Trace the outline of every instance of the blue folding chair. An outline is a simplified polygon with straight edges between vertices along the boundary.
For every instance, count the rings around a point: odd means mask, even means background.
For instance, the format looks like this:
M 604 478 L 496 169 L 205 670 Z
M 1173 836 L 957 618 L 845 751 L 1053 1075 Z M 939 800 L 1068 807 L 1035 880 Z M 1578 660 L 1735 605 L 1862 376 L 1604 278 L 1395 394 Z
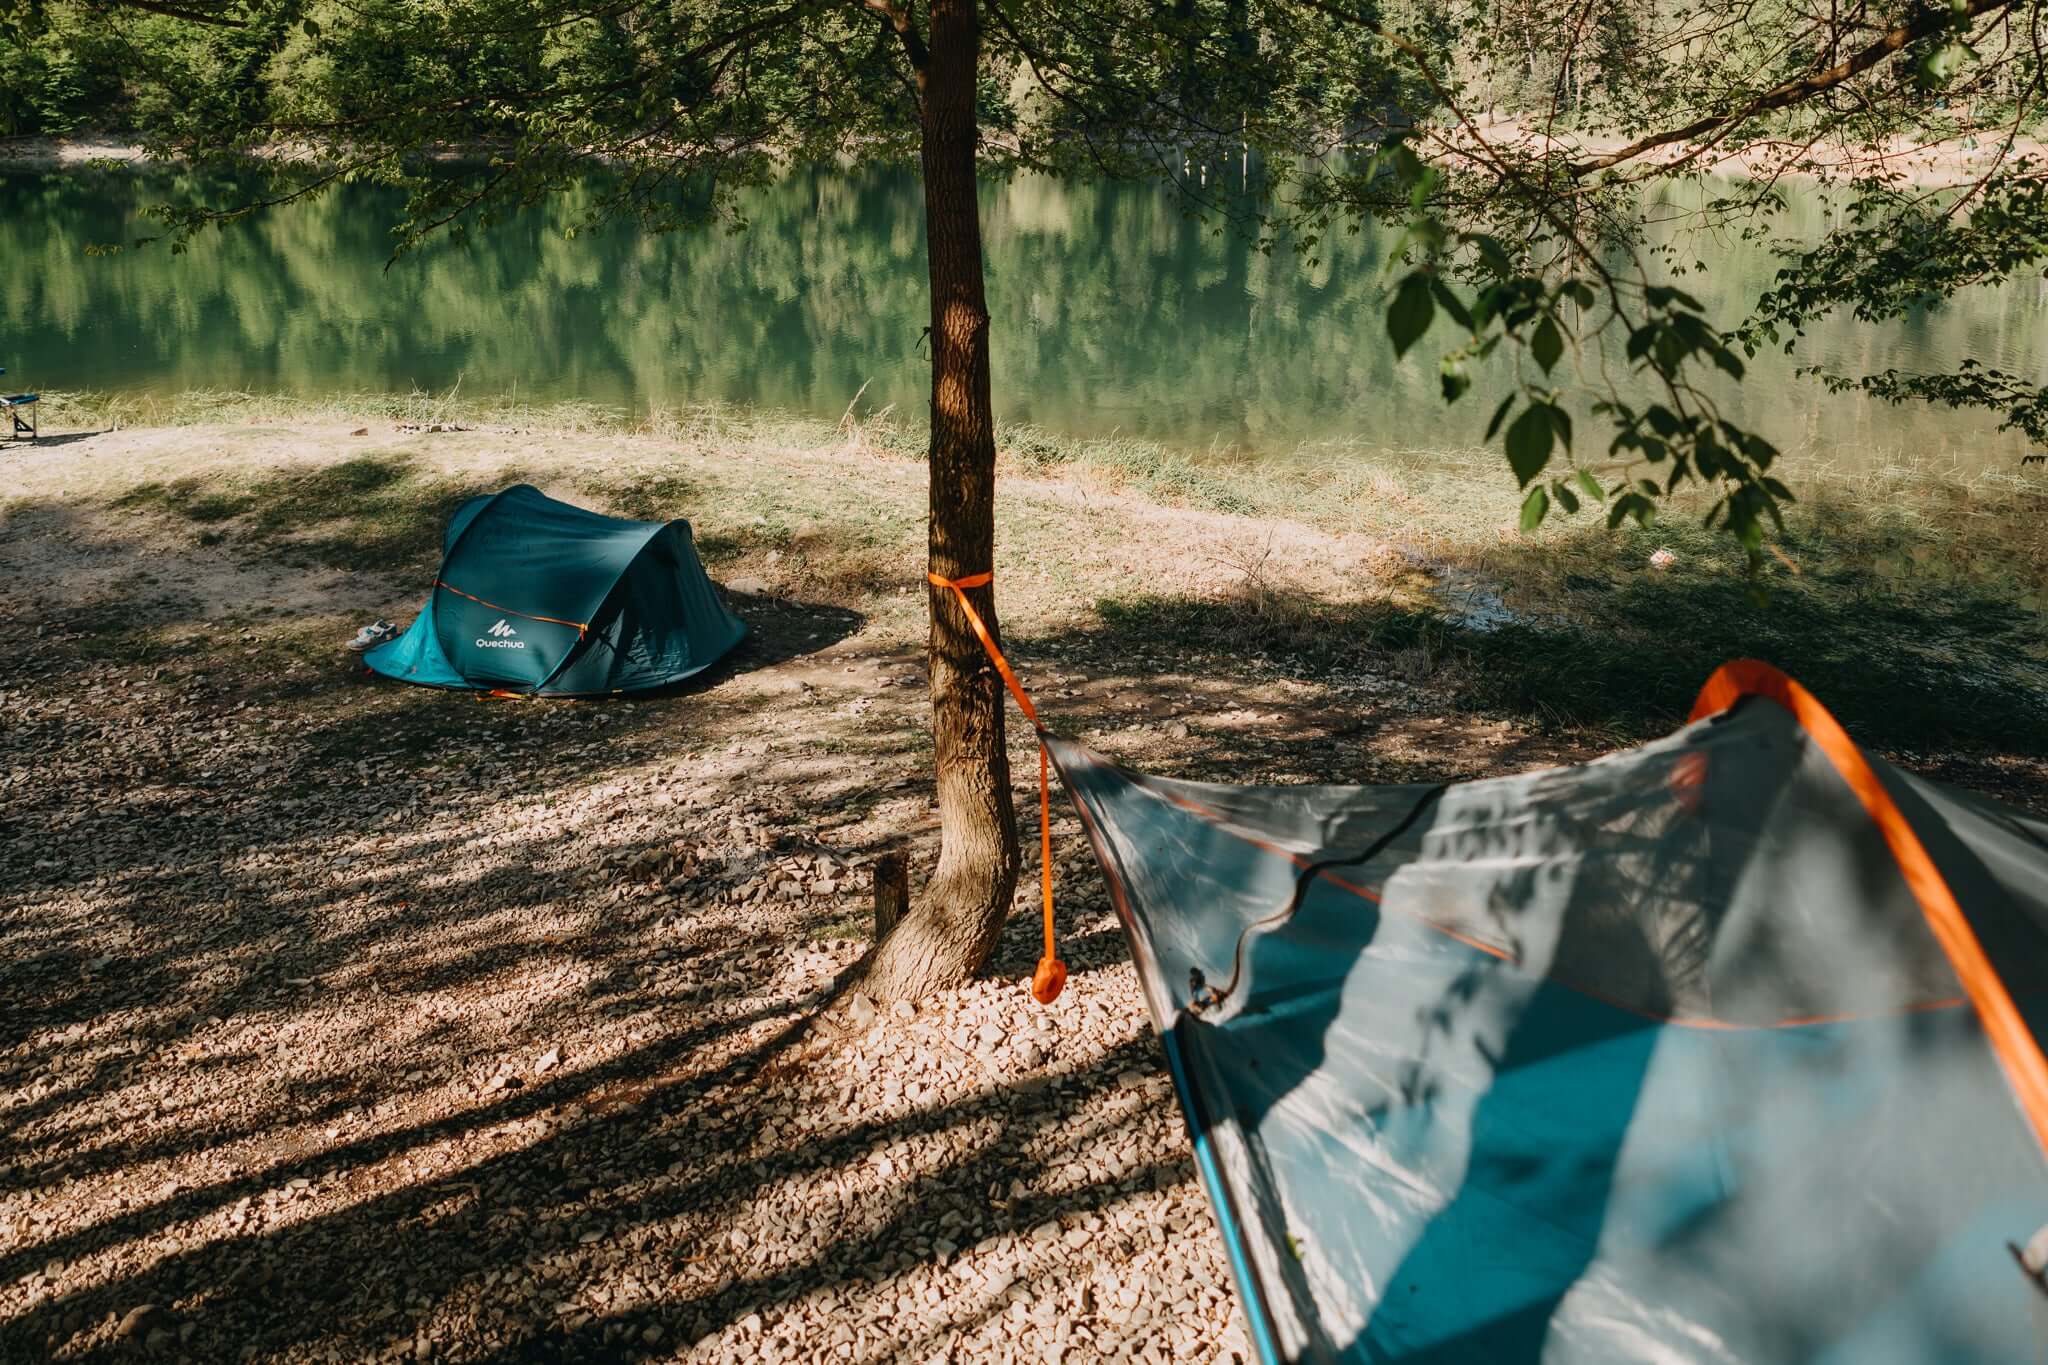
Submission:
M 7 440 L 24 439 L 33 442 L 37 439 L 37 406 L 39 402 L 39 395 L 35 393 L 19 393 L 8 395 L 0 395 L 0 413 L 4 413 L 9 420 L 9 429 L 6 433 Z M 0 368 L 0 375 L 5 373 L 4 368 Z

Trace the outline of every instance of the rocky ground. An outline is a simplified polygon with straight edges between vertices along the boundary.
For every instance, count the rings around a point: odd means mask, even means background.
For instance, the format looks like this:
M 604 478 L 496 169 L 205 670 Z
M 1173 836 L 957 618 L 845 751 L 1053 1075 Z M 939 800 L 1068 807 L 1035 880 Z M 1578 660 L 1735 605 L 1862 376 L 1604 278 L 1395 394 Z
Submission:
M 918 654 L 923 467 L 860 450 L 709 449 L 634 438 L 373 431 L 348 424 L 107 432 L 0 456 L 0 1015 L 0 1360 L 250 1360 L 1246 1360 L 1232 1287 L 1121 938 L 1070 815 L 1055 819 L 1067 993 L 1046 1009 L 1024 989 L 1038 946 L 1031 882 L 987 980 L 915 1005 L 820 1004 L 865 943 L 871 860 L 897 848 L 928 869 L 937 851 Z M 1140 767 L 1241 780 L 1392 780 L 1496 771 L 1579 756 L 1589 746 L 1443 710 L 1425 657 L 1363 645 L 1322 678 L 1272 668 L 1253 645 L 1266 576 L 1330 598 L 1382 589 L 1400 559 L 1363 540 L 1156 507 L 1099 488 L 1015 478 L 1004 493 L 1003 597 L 1015 657 L 1055 724 Z M 756 634 L 733 664 L 679 695 L 613 703 L 481 701 L 367 679 L 338 648 L 357 624 L 416 605 L 451 500 L 522 475 L 586 504 L 692 517 L 707 558 Z M 1186 608 L 1246 613 L 1246 650 L 1220 659 L 1104 629 L 1092 592 L 1135 572 Z M 1036 776 L 1029 748 L 1012 740 L 1015 773 Z

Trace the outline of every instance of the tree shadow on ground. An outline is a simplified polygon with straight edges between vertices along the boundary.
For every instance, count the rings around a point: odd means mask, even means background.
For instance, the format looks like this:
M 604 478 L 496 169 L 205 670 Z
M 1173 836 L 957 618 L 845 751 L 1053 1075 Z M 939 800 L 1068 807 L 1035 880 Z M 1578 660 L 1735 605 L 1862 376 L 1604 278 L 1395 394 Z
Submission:
M 1387 782 L 1459 775 L 1533 761 L 1568 761 L 1677 728 L 1712 670 L 1732 658 L 1761 657 L 1801 679 L 1862 743 L 1917 767 L 1940 761 L 1964 780 L 2038 805 L 2048 794 L 2048 771 L 2025 780 L 2006 760 L 2048 757 L 2048 672 L 2038 662 L 2044 646 L 2039 620 L 1994 594 L 1962 592 L 1909 602 L 1838 598 L 1781 585 L 1761 608 L 1741 580 L 1643 573 L 1609 583 L 1583 580 L 1571 611 L 1517 617 L 1482 628 L 1457 622 L 1436 605 L 1382 600 L 1340 603 L 1270 591 L 1196 599 L 1127 594 L 1098 602 L 1100 625 L 1012 643 L 1029 675 L 1036 647 L 1058 659 L 1108 664 L 1119 649 L 1179 662 L 1180 675 L 1136 690 L 1138 716 L 1178 715 L 1217 744 L 1211 719 L 1232 688 L 1276 683 L 1303 688 L 1294 722 L 1318 718 L 1334 752 L 1410 736 L 1420 761 L 1377 770 L 1336 767 L 1327 780 Z M 1501 743 L 1484 725 L 1512 721 L 1517 731 Z M 1425 682 L 1433 697 L 1418 709 L 1412 689 Z M 1190 706 L 1187 693 L 1199 685 L 1205 706 Z M 1259 744 L 1286 743 L 1261 726 Z
M 142 716 L 114 690 L 106 719 L 89 722 L 116 757 L 129 771 L 68 774 L 80 747 L 71 695 L 85 673 L 110 692 L 100 656 L 81 657 L 70 625 L 85 625 L 106 646 L 91 609 L 68 608 L 51 619 L 25 614 L 0 624 L 17 661 L 23 710 L 3 745 L 43 774 L 10 809 L 9 826 L 38 835 L 20 846 L 5 972 L 13 987 L 0 1011 L 0 1049 L 12 1049 L 11 1072 L 34 1074 L 111 1015 L 147 1019 L 129 1047 L 0 1114 L 10 1133 L 49 1117 L 68 1102 L 144 1069 L 209 1015 L 225 1020 L 288 1009 L 309 987 L 360 977 L 380 946 L 428 932 L 441 946 L 434 970 L 382 968 L 382 989 L 427 992 L 511 970 L 540 955 L 572 955 L 604 941 L 596 925 L 538 942 L 530 931 L 505 935 L 506 921 L 557 908 L 566 874 L 581 851 L 545 837 L 481 857 L 459 814 L 551 794 L 572 797 L 622 761 L 643 764 L 678 746 L 701 746 L 727 726 L 777 706 L 774 695 L 713 696 L 710 686 L 625 704 L 481 705 L 468 697 L 393 686 L 334 688 L 311 718 L 300 710 L 261 764 L 222 762 L 215 725 L 255 731 L 273 703 L 301 699 L 276 668 L 221 676 L 217 636 L 201 631 L 198 648 L 151 667 L 180 674 Z M 850 611 L 773 599 L 754 602 L 763 668 L 796 661 L 857 631 L 861 619 Z M 308 895 L 274 870 L 317 850 L 366 840 L 403 846 L 337 889 L 349 929 L 335 922 L 336 902 Z M 633 859 L 668 848 L 675 831 L 648 828 L 638 839 L 610 840 L 596 874 L 625 881 Z M 160 1151 L 161 1143 L 67 1155 L 101 1169 Z M 86 895 L 101 906 L 90 926 L 42 908 L 64 895 Z M 40 515 L 38 525 L 78 546 L 83 538 L 65 518 Z M 81 807 L 81 783 L 113 779 L 98 810 Z M 697 888 L 714 892 L 752 865 L 719 869 Z M 186 623 L 163 610 L 150 628 L 174 632 Z M 706 779 L 714 791 L 745 781 L 744 771 Z M 850 762 L 844 785 L 858 794 L 866 784 Z M 650 891 L 645 874 L 627 890 Z M 26 1179 L 37 1162 L 8 1173 Z
M 1097 619 L 1043 632 L 1013 632 L 1005 644 L 1050 729 L 1105 751 L 1121 762 L 1166 776 L 1243 784 L 1315 782 L 1382 784 L 1445 780 L 1509 768 L 1575 761 L 1596 751 L 1585 735 L 1508 724 L 1495 712 L 1449 710 L 1416 685 L 1425 678 L 1440 684 L 1450 664 L 1424 662 L 1409 618 L 1391 618 L 1375 603 L 1339 608 L 1307 597 L 1282 608 L 1266 593 L 1257 604 L 1242 598 L 1104 600 Z M 1287 611 L 1288 626 L 1265 628 L 1277 609 Z
M 487 473 L 455 478 L 433 470 L 410 451 L 371 451 L 334 463 L 272 471 L 252 476 L 190 477 L 138 484 L 112 500 L 114 509 L 154 511 L 204 528 L 202 544 L 230 543 L 334 569 L 390 572 L 425 566 L 438 552 L 448 519 L 463 502 L 527 479 L 518 465 L 506 465 Z
M 58 433 L 40 433 L 34 441 L 0 439 L 0 458 L 18 451 L 25 453 L 48 447 L 59 447 L 90 439 L 105 434 L 109 429 Z
M 1685 711 L 1703 673 L 1731 657 L 1765 658 L 1801 678 L 1869 745 L 1908 752 L 1956 747 L 1995 752 L 2048 754 L 2048 623 L 2038 604 L 2048 584 L 2047 487 L 1930 485 L 1898 500 L 1815 481 L 1769 543 L 1755 575 L 1729 538 L 1679 520 L 1609 531 L 1594 522 L 1568 520 L 1544 536 L 1497 544 L 1471 557 L 1471 571 L 1494 584 L 1503 599 L 1494 638 L 1466 639 L 1463 647 L 1489 666 L 1482 693 L 1500 705 L 1553 707 L 1559 714 L 1644 734 L 1666 728 Z
M 775 1045 L 846 957 L 775 942 L 749 928 L 761 884 L 825 850 L 845 861 L 892 839 L 929 856 L 922 693 L 806 662 L 864 625 L 837 594 L 879 591 L 853 563 L 821 604 L 744 597 L 762 654 L 681 694 L 610 703 L 496 703 L 359 680 L 318 636 L 359 590 L 343 569 L 280 563 L 260 507 L 205 508 L 203 486 L 163 513 L 215 530 L 241 590 L 309 601 L 296 633 L 244 641 L 178 584 L 148 584 L 149 547 L 102 533 L 58 504 L 10 510 L 10 527 L 112 562 L 106 591 L 72 613 L 0 607 L 0 646 L 22 665 L 0 754 L 43 775 L 6 817 L 37 840 L 6 851 L 0 1057 L 14 1102 L 0 1116 L 15 1237 L 0 1257 L 0 1284 L 29 1282 L 49 1262 L 102 1267 L 10 1301 L 0 1354 L 113 1354 L 111 1316 L 147 1302 L 166 1307 L 176 1348 L 209 1360 L 248 1344 L 352 1360 L 412 1348 L 498 1359 L 614 1359 L 639 1346 L 660 1353 L 797 1294 L 869 1292 L 940 1258 L 928 1229 L 982 1236 L 1083 1216 L 1188 1173 L 1174 1161 L 997 1198 L 989 1187 L 1081 1162 L 1092 1135 L 1065 1133 L 1076 1109 L 1157 1062 L 1151 1042 L 1122 1042 L 1010 1085 L 993 1076 L 969 1095 L 862 1114 Z M 1241 599 L 1110 598 L 1095 621 L 1012 635 L 1011 649 L 1049 720 L 1142 767 L 1215 781 L 1440 780 L 1582 757 L 1585 738 L 1498 726 L 1485 710 L 1438 725 L 1419 683 L 1499 686 L 1483 670 L 1523 665 L 1427 607 L 1340 606 L 1268 593 Z M 387 528 L 310 519 L 375 551 L 344 566 L 432 554 L 437 504 L 402 466 L 373 461 L 358 471 Z M 1077 986 L 1126 957 L 1095 876 L 1061 812 L 1059 905 Z M 801 1211 L 808 1239 L 788 1258 L 729 1240 L 750 1219 Z M 1028 883 L 991 969 L 1027 976 L 1040 948 Z M 940 1146 L 891 1183 L 869 1159 L 907 1143 Z M 952 1318 L 964 1327 L 1000 1310 L 1002 1296 L 961 1288 Z M 551 1037 L 570 1041 L 554 1069 L 504 1060 Z M 272 491 L 273 517 L 326 505 L 297 484 Z M 885 1325 L 847 1344 L 856 1359 L 902 1348 Z M 846 922 L 845 899 L 801 902 L 819 927 Z M 280 1054 L 296 1060 L 251 1093 L 247 1074 Z M 1030 738 L 1017 728 L 1012 768 L 1028 783 Z M 91 688 L 121 688 L 120 705 L 76 706 Z M 234 743 L 289 720 L 260 753 Z M 481 1010 L 455 994 L 473 982 L 492 987 Z M 93 785 L 107 792 L 100 812 L 71 798 Z M 351 870 L 330 890 L 318 880 L 340 858 Z M 101 1195 L 136 1170 L 154 1183 Z M 53 1194 L 77 1207 L 38 1223 Z M 148 615 L 124 618 L 139 582 Z M 603 1050 L 575 1052 L 616 1021 Z
M 846 1114 L 821 1131 L 791 1126 L 788 1106 L 830 1102 L 781 1075 L 738 1097 L 845 957 L 747 933 L 747 899 L 790 858 L 820 855 L 819 814 L 855 823 L 891 802 L 928 803 L 930 790 L 896 729 L 922 719 L 921 691 L 874 692 L 873 663 L 807 663 L 863 626 L 856 611 L 764 595 L 742 598 L 761 650 L 749 666 L 679 694 L 607 703 L 503 703 L 361 680 L 306 623 L 224 628 L 205 594 L 142 578 L 151 551 L 58 504 L 11 508 L 10 528 L 108 565 L 104 588 L 0 612 L 0 645 L 24 666 L 9 689 L 21 706 L 0 753 L 47 776 L 8 817 L 36 839 L 9 850 L 0 1036 L 8 1239 L 0 1281 L 18 1286 L 0 1321 L 0 1356 L 114 1355 L 114 1319 L 152 1302 L 172 1353 L 221 1359 L 245 1345 L 356 1360 L 478 1327 L 477 1356 L 612 1359 L 657 1326 L 666 1350 L 811 1282 L 902 1263 L 902 1236 L 944 1203 L 963 1237 L 1068 1215 L 1186 1176 L 1173 1168 L 992 1204 L 987 1188 L 1040 1170 L 1025 1145 L 1058 1134 L 1069 1101 L 1115 1090 L 1149 1050 L 1132 1043 L 1077 1058 L 1071 1077 L 1018 1090 L 996 1084 L 901 1115 Z M 931 1140 L 972 1111 L 978 1138 L 872 1205 L 892 1212 L 863 1230 L 824 1222 L 808 1265 L 710 1271 L 728 1227 L 767 1187 L 844 1179 L 875 1148 Z M 349 576 L 283 563 L 228 539 L 217 552 L 239 576 L 311 605 L 315 626 L 351 590 Z M 591 1298 L 594 1260 L 616 1247 L 634 1289 Z M 563 1061 L 543 1074 L 529 1057 L 546 1038 L 563 1040 Z M 864 824 L 826 850 L 843 860 L 877 836 Z M 879 1356 L 893 1338 L 870 1333 L 858 1350 Z
M 157 1248 L 145 1267 L 79 1293 L 55 1296 L 0 1326 L 0 1340 L 29 1355 L 54 1347 L 84 1358 L 113 1349 L 108 1323 L 141 1302 L 174 1307 L 161 1319 L 194 1358 L 224 1358 L 245 1340 L 362 1360 L 408 1348 L 431 1308 L 436 1350 L 484 1360 L 614 1360 L 652 1329 L 671 1346 L 819 1288 L 879 1281 L 924 1259 L 909 1243 L 944 1208 L 959 1213 L 955 1234 L 967 1240 L 1097 1210 L 1135 1191 L 1185 1179 L 1186 1170 L 1169 1166 L 991 1208 L 988 1192 L 1031 1167 L 1025 1148 L 1066 1121 L 1070 1103 L 1113 1085 L 1150 1048 L 1126 1044 L 1062 1079 L 1061 1088 L 985 1089 L 954 1103 L 889 1119 L 834 1122 L 815 1132 L 778 1134 L 767 1110 L 718 1103 L 786 1043 L 802 1015 L 787 1007 L 680 1033 L 600 1066 L 575 1070 L 465 1113 L 265 1167 L 137 1209 L 70 1236 L 36 1242 L 9 1259 L 8 1272 L 123 1242 Z M 941 1139 L 964 1123 L 973 1129 L 956 1154 L 893 1184 L 883 1212 L 852 1228 L 821 1217 L 803 1260 L 752 1267 L 743 1254 L 719 1254 L 737 1212 L 779 1189 L 800 1189 L 911 1139 Z M 460 1154 L 446 1173 L 416 1169 L 404 1183 L 356 1201 L 347 1194 L 368 1168 L 453 1151 Z M 349 1201 L 305 1218 L 290 1215 L 296 1181 Z M 618 1265 L 641 1294 L 596 1292 Z M 691 1065 L 722 1042 L 743 1042 L 720 1066 Z M 656 1172 L 649 1155 L 694 1152 L 700 1158 Z M 775 1022 L 775 1036 L 746 1047 L 745 1024 Z M 877 1359 L 888 1336 L 862 1333 Z M 235 1216 L 254 1201 L 258 1213 L 246 1227 Z

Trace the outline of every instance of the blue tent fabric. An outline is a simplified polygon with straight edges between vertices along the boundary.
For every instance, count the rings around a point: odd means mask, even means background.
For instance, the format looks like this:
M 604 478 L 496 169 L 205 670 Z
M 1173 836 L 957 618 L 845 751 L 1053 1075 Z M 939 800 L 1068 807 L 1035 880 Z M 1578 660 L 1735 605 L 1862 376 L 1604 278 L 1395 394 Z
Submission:
M 717 662 L 743 638 L 746 627 L 721 602 L 696 554 L 688 523 L 636 521 L 607 517 L 547 497 L 527 484 L 464 502 L 444 532 L 442 566 L 428 600 L 406 633 L 366 654 L 365 664 L 386 676 L 421 685 L 555 695 L 593 695 L 658 688 L 685 680 Z
M 2044 1296 L 2008 1252 L 2048 1223 L 2048 1165 L 1952 966 L 1868 812 L 1787 709 L 1754 697 L 1658 742 L 1582 766 L 1442 787 L 1230 787 L 1172 781 L 1121 770 L 1082 746 L 1044 736 L 1108 879 L 1190 1128 L 1262 1360 L 1582 1365 L 1609 1362 L 2004 1365 L 2044 1359 Z M 2036 1038 L 2048 1020 L 2048 826 L 1870 760 L 1941 871 Z

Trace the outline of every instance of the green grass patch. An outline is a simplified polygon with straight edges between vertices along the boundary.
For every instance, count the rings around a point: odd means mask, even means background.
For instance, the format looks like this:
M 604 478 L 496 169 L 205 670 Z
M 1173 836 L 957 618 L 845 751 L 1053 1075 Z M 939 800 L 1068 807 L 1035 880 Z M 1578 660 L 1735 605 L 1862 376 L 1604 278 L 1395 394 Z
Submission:
M 350 569 L 393 569 L 423 565 L 437 556 L 445 523 L 462 501 L 489 490 L 480 482 L 453 480 L 424 472 L 405 455 L 369 453 L 326 468 L 264 476 L 250 487 L 249 529 L 260 538 L 295 542 L 327 566 Z M 509 480 L 493 477 L 493 487 Z
M 207 527 L 197 538 L 205 546 L 251 540 L 272 551 L 291 551 L 328 567 L 352 570 L 412 570 L 428 564 L 437 556 L 446 521 L 464 500 L 518 480 L 517 471 L 496 471 L 486 480 L 450 479 L 426 469 L 406 453 L 370 451 L 333 465 L 248 476 L 198 477 L 140 485 L 111 500 L 118 509 L 153 511 Z
M 874 928 L 872 912 L 865 914 L 853 909 L 826 914 L 813 915 L 804 923 L 803 932 L 807 941 L 814 943 L 825 943 L 848 940 L 865 941 L 872 936 Z
M 315 397 L 279 393 L 263 394 L 232 390 L 192 390 L 173 394 L 80 392 L 53 392 L 43 395 L 46 423 L 95 428 L 150 426 L 225 425 L 275 431 L 310 421 L 386 421 L 424 426 L 492 424 L 575 433 L 648 429 L 649 417 L 602 405 L 574 402 L 532 403 L 510 398 L 465 399 L 454 393 L 354 393 Z
M 149 482 L 137 486 L 113 500 L 112 505 L 123 510 L 154 510 L 203 524 L 226 521 L 249 509 L 248 498 L 228 491 L 209 480 L 196 477 L 188 477 L 167 482 Z
M 1515 488 L 1498 458 L 1482 452 L 1435 455 L 1361 452 L 1330 445 L 1295 461 L 1214 472 L 1265 513 L 1371 534 L 1414 551 L 1420 569 L 1394 588 L 1342 605 L 1266 591 L 1185 603 L 1125 596 L 1097 604 L 1104 622 L 1166 642 L 1200 643 L 1291 674 L 1328 678 L 1387 653 L 1428 675 L 1448 664 L 1460 704 L 1639 738 L 1680 722 L 1711 669 L 1732 657 L 1760 657 L 1802 678 L 1864 742 L 1890 749 L 2048 754 L 2048 480 L 2018 471 L 1841 467 L 1789 460 L 1782 473 L 1800 497 L 1756 578 L 1728 538 L 1701 528 L 1706 499 L 1681 495 L 1654 525 L 1608 531 L 1597 516 L 1555 517 L 1534 537 L 1515 532 Z M 1477 584 L 1490 599 L 1486 630 L 1460 619 L 1463 594 Z M 1676 556 L 1667 570 L 1650 567 L 1659 549 Z
M 2048 753 L 2048 671 L 2038 661 L 2044 641 L 2038 622 L 2016 617 L 2006 600 L 1980 595 L 1924 600 L 1847 599 L 1827 593 L 1781 588 L 1761 611 L 1741 585 L 1636 582 L 1610 590 L 1599 614 L 1605 625 L 1514 623 L 1486 633 L 1458 631 L 1451 651 L 1468 663 L 1465 696 L 1479 706 L 1523 712 L 1640 736 L 1669 728 L 1683 719 L 1692 697 L 1714 667 L 1734 657 L 1759 657 L 1786 670 L 1814 691 L 1861 741 L 1881 748 L 1914 751 L 1947 748 Z
M 1861 741 L 1884 750 L 1919 752 L 1951 749 L 2048 754 L 2048 670 L 2039 661 L 2045 642 L 2038 621 L 2015 618 L 2003 599 L 1973 595 L 1920 603 L 1846 602 L 1821 594 L 1784 590 L 1760 612 L 1742 584 L 1640 582 L 1601 587 L 1597 624 L 1564 616 L 1476 630 L 1434 608 L 1387 600 L 1347 604 L 1267 596 L 1257 610 L 1246 602 L 1135 595 L 1106 598 L 1096 605 L 1108 637 L 1125 647 L 1210 652 L 1245 672 L 1327 683 L 1390 667 L 1447 685 L 1458 706 L 1479 712 L 1514 715 L 1552 726 L 1592 729 L 1624 741 L 1664 733 L 1683 721 L 1695 694 L 1715 667 L 1735 657 L 1760 657 L 1790 672 L 1823 699 Z
M 656 469 L 587 476 L 579 481 L 579 488 L 604 502 L 618 515 L 640 520 L 664 521 L 687 517 L 704 490 L 697 481 L 677 471 Z
M 1086 439 L 1065 437 L 1030 425 L 1003 428 L 998 434 L 999 454 L 1017 467 L 1039 473 L 1085 472 L 1099 480 L 1167 502 L 1238 514 L 1254 514 L 1262 509 L 1261 484 L 1270 485 L 1270 478 L 1247 477 L 1244 471 L 1154 442 L 1120 437 Z
M 507 396 L 465 397 L 458 392 L 344 393 L 322 396 L 219 390 L 191 390 L 166 394 L 46 391 L 42 398 L 46 429 L 64 426 L 94 429 L 204 425 L 247 428 L 252 435 L 293 429 L 309 422 L 405 424 L 422 427 L 494 427 L 545 435 L 606 434 L 648 435 L 702 447 L 768 442 L 798 448 L 814 448 L 853 441 L 887 453 L 924 456 L 923 431 L 901 428 L 885 416 L 841 423 L 777 410 L 713 403 L 635 410 L 579 401 L 530 402 Z

